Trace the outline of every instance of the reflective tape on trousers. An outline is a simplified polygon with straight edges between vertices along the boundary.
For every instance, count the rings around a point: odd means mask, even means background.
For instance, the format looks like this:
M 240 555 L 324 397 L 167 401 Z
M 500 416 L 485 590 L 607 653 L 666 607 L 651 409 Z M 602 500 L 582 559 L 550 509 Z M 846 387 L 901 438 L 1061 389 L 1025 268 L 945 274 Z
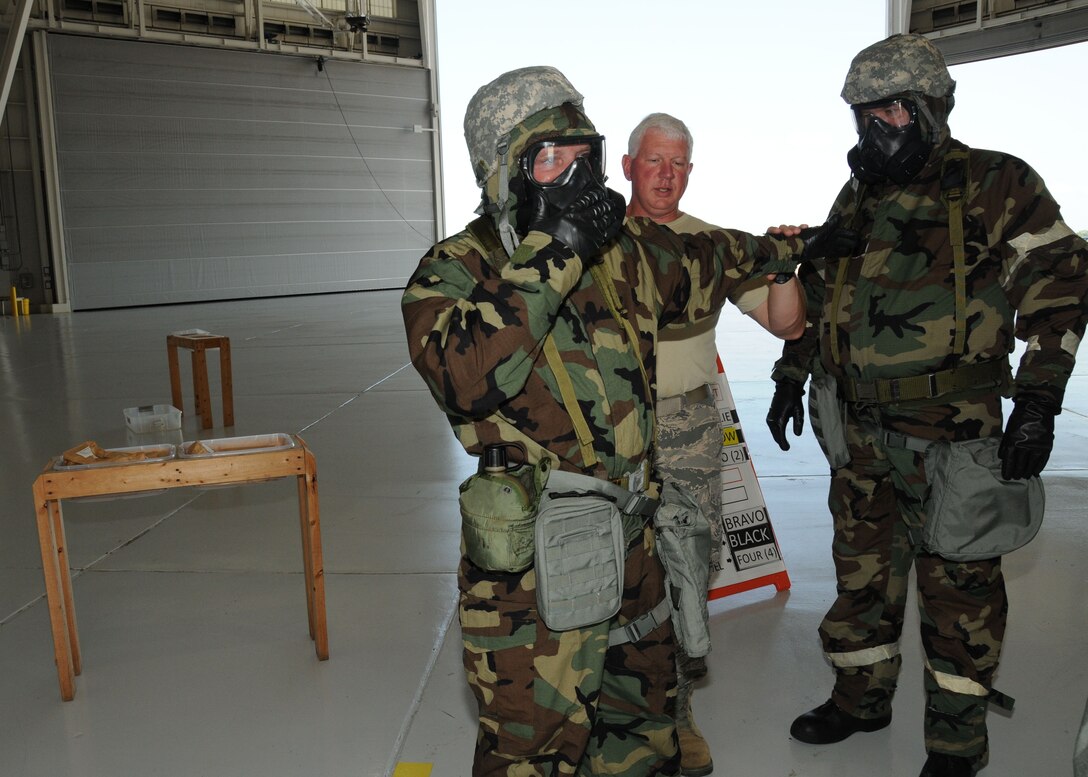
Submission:
M 890 659 L 898 655 L 900 651 L 898 643 L 891 643 L 856 651 L 825 654 L 835 667 L 855 667 L 866 666 Z
M 940 688 L 954 693 L 982 697 L 990 696 L 990 691 L 976 681 L 960 676 L 934 670 L 926 659 L 925 664 L 926 668 L 930 673 Z

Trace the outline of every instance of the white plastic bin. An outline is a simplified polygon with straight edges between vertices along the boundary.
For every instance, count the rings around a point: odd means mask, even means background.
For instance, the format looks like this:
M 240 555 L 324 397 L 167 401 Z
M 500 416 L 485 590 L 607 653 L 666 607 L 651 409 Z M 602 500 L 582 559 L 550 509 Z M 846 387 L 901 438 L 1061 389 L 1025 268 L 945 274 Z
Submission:
M 171 405 L 156 404 L 123 409 L 124 415 L 127 427 L 137 434 L 177 430 L 181 429 L 181 419 L 182 411 Z

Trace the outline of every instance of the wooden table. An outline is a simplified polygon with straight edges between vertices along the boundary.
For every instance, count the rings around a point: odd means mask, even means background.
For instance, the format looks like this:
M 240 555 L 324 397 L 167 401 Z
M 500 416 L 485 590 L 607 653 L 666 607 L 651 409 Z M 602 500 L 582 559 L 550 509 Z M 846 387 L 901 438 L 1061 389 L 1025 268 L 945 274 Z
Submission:
M 61 504 L 62 500 L 89 496 L 120 495 L 146 491 L 195 486 L 238 484 L 291 477 L 297 477 L 299 510 L 309 629 L 319 661 L 328 659 L 328 648 L 323 565 L 315 457 L 300 437 L 293 436 L 294 447 L 280 450 L 220 455 L 204 458 L 175 458 L 154 462 L 140 462 L 76 469 L 58 468 L 52 460 L 32 485 L 57 670 L 62 698 L 67 701 L 74 697 L 74 676 L 81 674 L 82 665 Z

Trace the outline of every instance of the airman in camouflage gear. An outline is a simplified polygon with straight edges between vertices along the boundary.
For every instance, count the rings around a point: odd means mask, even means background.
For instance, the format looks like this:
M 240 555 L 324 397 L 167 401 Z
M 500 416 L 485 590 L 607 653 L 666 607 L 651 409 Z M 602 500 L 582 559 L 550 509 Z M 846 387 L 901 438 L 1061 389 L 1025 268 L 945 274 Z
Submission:
M 752 274 L 792 270 L 803 243 L 797 238 L 778 240 L 723 229 L 683 239 L 647 219 L 630 219 L 618 235 L 577 251 L 557 234 L 567 234 L 581 245 L 580 229 L 554 229 L 553 217 L 525 222 L 525 212 L 536 200 L 524 164 L 526 151 L 544 140 L 593 140 L 597 134 L 580 107 L 580 96 L 550 69 L 531 68 L 510 72 L 482 88 L 470 104 L 465 129 L 483 197 L 482 215 L 464 231 L 438 243 L 425 255 L 404 292 L 402 306 L 411 358 L 468 454 L 479 456 L 487 444 L 517 443 L 531 463 L 547 457 L 556 468 L 632 485 L 632 475 L 646 470 L 655 429 L 652 389 L 658 328 L 670 322 L 710 317 L 738 285 Z M 664 597 L 662 566 L 653 553 L 653 531 L 645 525 L 628 547 L 621 609 L 610 621 L 565 632 L 549 631 L 536 611 L 536 568 L 517 573 L 487 572 L 463 556 L 458 572 L 465 672 L 478 702 L 480 719 L 473 775 L 676 775 L 678 768 L 674 716 L 675 676 L 673 631 L 667 620 L 634 643 L 609 645 L 609 633 L 652 610 Z M 551 334 L 590 430 L 594 462 L 587 462 L 542 345 Z M 587 217 L 577 199 L 559 215 L 569 223 L 601 226 L 598 200 Z M 605 189 L 599 177 L 585 188 L 589 196 Z M 512 225 L 509 248 L 498 232 Z M 643 384 L 640 360 L 652 385 Z
M 686 490 L 710 521 L 713 543 L 708 565 L 718 559 L 722 545 L 722 421 L 712 388 L 718 384 L 718 353 L 715 338 L 716 317 L 689 326 L 668 327 L 660 332 L 657 355 L 657 435 L 654 464 L 661 477 Z M 625 177 L 632 183 L 627 215 L 648 217 L 677 233 L 688 234 L 709 231 L 716 227 L 680 209 L 692 166 L 693 137 L 684 122 L 669 114 L 657 112 L 644 117 L 631 133 L 622 163 Z M 773 283 L 761 276 L 751 280 L 729 299 L 744 313 L 780 339 L 797 338 L 803 331 L 805 310 L 800 286 L 792 277 L 784 283 Z M 714 768 L 710 747 L 696 721 L 692 701 L 696 682 L 707 674 L 706 658 L 678 651 L 677 726 L 683 777 L 706 777 Z
M 819 272 L 803 274 L 809 291 L 809 325 L 802 339 L 786 346 L 773 375 L 778 388 L 768 421 L 781 446 L 787 421 L 801 419 L 800 388 L 812 370 L 833 375 L 845 404 L 848 464 L 832 471 L 829 505 L 834 519 L 833 554 L 839 581 L 838 597 L 819 628 L 822 642 L 837 677 L 830 701 L 795 720 L 791 733 L 801 741 L 824 744 L 888 725 L 900 664 L 899 648 L 910 567 L 915 567 L 926 669 L 925 777 L 968 776 L 984 766 L 988 757 L 985 715 L 988 700 L 1006 700 L 993 690 L 1008 612 L 1000 557 L 959 563 L 926 551 L 919 542 L 929 488 L 923 453 L 929 442 L 999 438 L 1004 479 L 1038 476 L 1053 444 L 1053 426 L 1088 318 L 1088 247 L 1061 219 L 1059 208 L 1036 173 L 1020 159 L 993 151 L 973 149 L 951 138 L 946 122 L 954 85 L 938 51 L 921 35 L 894 36 L 861 52 L 851 66 L 843 94 L 858 119 L 859 140 L 849 158 L 854 173 L 830 211 L 863 237 L 852 256 L 829 258 Z M 1008 362 L 1016 337 L 1029 344 L 1013 380 Z M 1014 398 L 1014 409 L 1002 431 L 1002 395 Z

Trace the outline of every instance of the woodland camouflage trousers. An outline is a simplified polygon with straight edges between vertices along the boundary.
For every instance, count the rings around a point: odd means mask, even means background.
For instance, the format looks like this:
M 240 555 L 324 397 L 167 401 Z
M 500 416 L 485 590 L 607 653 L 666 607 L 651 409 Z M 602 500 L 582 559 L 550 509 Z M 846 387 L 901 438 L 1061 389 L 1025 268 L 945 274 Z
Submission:
M 460 593 L 459 611 L 465 672 L 479 706 L 479 725 L 472 777 L 556 777 L 560 775 L 621 775 L 631 777 L 680 774 L 675 728 L 675 649 L 671 621 L 667 621 L 638 642 L 608 647 L 608 631 L 653 609 L 664 597 L 663 568 L 652 552 L 653 534 L 648 527 L 627 551 L 623 599 L 618 617 L 595 626 L 563 632 L 550 632 L 537 615 L 535 569 L 518 574 L 488 573 L 462 559 L 458 574 Z
M 925 676 L 926 708 L 924 726 L 927 750 L 968 757 L 980 768 L 987 760 L 986 714 L 987 698 L 998 666 L 1007 613 L 1007 602 L 999 558 L 970 562 L 953 562 L 925 552 L 918 545 L 927 489 L 922 454 L 876 443 L 855 428 L 849 430 L 852 463 L 833 472 L 828 502 L 834 519 L 833 555 L 838 579 L 838 596 L 819 628 L 823 646 L 837 673 L 832 699 L 843 711 L 869 719 L 889 715 L 901 663 L 899 651 L 910 568 L 915 568 L 922 644 L 927 666 Z

